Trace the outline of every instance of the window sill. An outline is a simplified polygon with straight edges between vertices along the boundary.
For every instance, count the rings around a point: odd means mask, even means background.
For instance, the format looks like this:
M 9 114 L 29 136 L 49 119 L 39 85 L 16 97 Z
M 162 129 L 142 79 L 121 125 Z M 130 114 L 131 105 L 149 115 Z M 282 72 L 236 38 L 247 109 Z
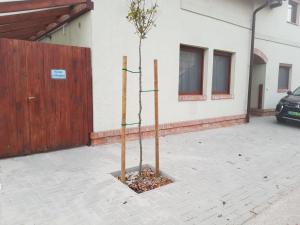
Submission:
M 220 100 L 229 99 L 233 99 L 233 95 L 229 94 L 213 94 L 211 99 L 214 100 Z
M 285 93 L 290 89 L 278 89 L 277 92 L 280 93 Z
M 179 95 L 178 101 L 179 100 L 180 102 L 187 101 L 206 101 L 207 99 L 208 98 L 204 95 Z

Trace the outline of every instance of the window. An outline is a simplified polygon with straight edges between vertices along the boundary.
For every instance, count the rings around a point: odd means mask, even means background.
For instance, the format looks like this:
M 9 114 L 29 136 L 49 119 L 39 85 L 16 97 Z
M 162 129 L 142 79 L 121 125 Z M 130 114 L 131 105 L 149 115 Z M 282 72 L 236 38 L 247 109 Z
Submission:
M 223 52 L 219 51 L 215 51 L 214 53 L 213 72 L 213 77 L 212 94 L 230 94 L 230 84 L 231 64 L 232 54 L 230 53 Z
M 289 66 L 283 66 L 281 65 L 279 69 L 278 87 L 278 90 L 281 91 L 285 91 L 289 89 L 290 73 L 291 67 Z
M 289 0 L 288 7 L 288 16 L 287 21 L 294 24 L 297 24 L 298 20 L 297 18 L 298 16 L 298 3 L 295 2 L 291 0 Z
M 200 48 L 197 48 L 180 45 L 180 66 L 179 89 L 179 95 L 202 95 L 203 93 L 203 68 L 204 54 L 204 50 Z

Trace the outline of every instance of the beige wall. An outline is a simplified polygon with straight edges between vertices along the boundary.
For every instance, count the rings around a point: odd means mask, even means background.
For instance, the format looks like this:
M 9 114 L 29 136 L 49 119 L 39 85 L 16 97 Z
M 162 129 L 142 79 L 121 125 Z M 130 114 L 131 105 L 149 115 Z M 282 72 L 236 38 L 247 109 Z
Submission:
M 51 34 L 47 35 L 42 41 L 48 43 L 53 43 L 65 45 L 69 45 L 83 47 L 92 47 L 92 38 L 91 13 L 88 13 L 78 18 L 69 24 L 64 25 L 63 27 L 59 28 L 59 30 Z
M 265 109 L 274 109 L 279 100 L 287 94 L 285 93 L 278 93 L 278 84 L 279 66 L 281 63 L 288 64 L 292 65 L 291 75 L 291 88 L 293 91 L 296 87 L 300 86 L 300 66 L 299 62 L 300 56 L 300 48 L 290 46 L 283 44 L 274 43 L 269 41 L 257 40 L 257 48 L 264 52 L 268 57 L 267 69 L 266 76 L 265 101 L 264 105 Z
M 279 100 L 287 94 L 283 93 L 278 93 L 278 82 L 279 66 L 281 63 L 286 64 L 292 64 L 291 77 L 291 88 L 292 90 L 299 86 L 300 86 L 300 66 L 299 62 L 300 56 L 300 29 L 299 25 L 291 24 L 287 22 L 287 12 L 288 2 L 284 1 L 282 7 L 271 10 L 267 9 L 262 11 L 257 18 L 257 34 L 256 47 L 264 53 L 268 58 L 266 77 L 265 99 L 264 106 L 265 109 L 274 109 Z M 298 11 L 298 22 L 300 17 L 300 13 Z
M 254 1 L 236 0 L 231 0 L 227 1 L 221 0 L 208 1 L 198 0 L 181 0 L 181 9 L 185 10 L 216 19 L 225 22 L 234 24 L 242 27 L 251 28 L 251 18 L 250 16 L 253 10 L 254 5 Z
M 271 10 L 270 9 L 266 9 L 260 12 L 257 17 L 257 38 L 268 41 L 278 42 L 284 44 L 296 46 L 300 47 L 300 29 L 299 25 L 295 25 L 287 22 L 288 6 L 288 1 L 284 1 L 282 7 Z M 298 20 L 300 15 L 298 11 Z
M 159 0 L 159 12 L 157 22 L 157 28 L 153 29 L 144 43 L 143 48 L 144 89 L 153 89 L 153 59 L 157 58 L 159 62 L 160 118 L 161 123 L 196 120 L 200 119 L 245 114 L 246 112 L 249 62 L 251 13 L 254 7 L 253 2 L 244 0 L 217 0 L 213 1 L 201 0 Z M 94 11 L 78 19 L 58 32 L 52 35 L 52 40 L 47 39 L 48 42 L 92 47 L 93 65 L 94 126 L 96 132 L 120 128 L 121 108 L 121 74 L 122 56 L 126 54 L 129 58 L 129 69 L 137 70 L 138 56 L 138 41 L 134 33 L 134 28 L 125 19 L 127 12 L 127 0 L 96 0 Z M 277 102 L 284 94 L 277 93 L 279 63 L 293 64 L 292 85 L 294 89 L 300 81 L 299 77 L 300 69 L 296 60 L 300 58 L 300 51 L 298 47 L 300 27 L 286 23 L 287 4 L 282 7 L 274 10 L 266 9 L 258 15 L 256 48 L 262 51 L 268 58 L 268 62 L 266 66 L 266 81 L 264 108 L 274 108 Z M 206 101 L 178 102 L 179 68 L 179 44 L 185 44 L 205 48 L 205 93 L 207 97 Z M 220 100 L 211 100 L 213 53 L 215 49 L 233 52 L 232 93 L 234 99 Z M 128 75 L 128 122 L 136 122 L 138 110 L 138 81 L 136 76 Z M 144 116 L 143 125 L 153 125 L 153 97 L 150 93 L 144 95 Z
M 259 96 L 259 85 L 262 84 L 264 85 L 264 89 L 265 88 L 266 70 L 266 64 L 258 64 L 253 67 L 253 77 L 252 84 L 251 103 L 251 108 L 253 109 L 257 109 L 259 101 L 258 102 Z M 263 103 L 264 105 L 264 100 Z
M 159 62 L 160 123 L 167 123 L 245 114 L 246 112 L 248 78 L 248 71 L 250 32 L 245 26 L 249 25 L 250 17 L 243 14 L 250 12 L 248 1 L 227 0 L 226 4 L 231 6 L 225 13 L 215 13 L 212 18 L 208 13 L 212 7 L 217 12 L 224 12 L 224 4 L 207 5 L 205 0 L 197 0 L 197 13 L 188 10 L 192 5 L 190 0 L 158 0 L 160 7 L 157 22 L 157 28 L 153 29 L 144 43 L 143 50 L 144 61 L 143 66 L 144 70 L 143 89 L 153 89 L 153 59 L 157 58 Z M 129 58 L 129 69 L 137 70 L 138 57 L 137 52 L 138 41 L 134 33 L 134 28 L 125 19 L 127 12 L 127 1 L 105 0 L 95 2 L 95 10 L 88 15 L 75 21 L 58 32 L 52 35 L 52 40 L 47 39 L 48 42 L 92 47 L 93 65 L 94 131 L 102 131 L 120 128 L 121 108 L 121 74 L 122 56 L 126 54 Z M 186 44 L 206 48 L 205 65 L 205 88 L 206 101 L 199 101 L 179 102 L 178 97 L 179 75 L 179 44 Z M 213 53 L 214 49 L 228 51 L 234 53 L 232 68 L 232 99 L 220 100 L 211 100 Z M 128 122 L 136 122 L 138 110 L 138 81 L 136 76 L 129 74 L 128 83 Z M 144 94 L 144 116 L 143 125 L 153 125 L 153 94 Z M 237 4 L 244 9 L 239 12 L 243 19 L 235 19 L 232 15 L 238 12 L 233 4 Z M 206 13 L 198 11 L 202 6 L 206 7 Z M 79 21 L 81 25 L 80 32 L 78 26 Z M 91 29 L 89 24 L 91 20 Z
M 159 59 L 160 122 L 165 123 L 244 114 L 246 110 L 246 96 L 249 54 L 249 43 L 250 39 L 249 30 L 235 25 L 181 9 L 181 0 L 162 0 L 158 2 L 160 7 L 156 28 L 152 31 L 144 43 L 144 77 L 143 81 L 145 89 L 153 89 L 153 59 Z M 117 1 L 106 0 L 99 2 L 95 2 L 95 9 L 93 13 L 93 47 L 94 97 L 94 108 L 95 132 L 120 128 L 121 108 L 121 60 L 123 55 L 129 55 L 129 69 L 136 70 L 138 61 L 137 48 L 138 43 L 132 25 L 128 24 L 125 18 L 127 13 L 127 0 Z M 208 101 L 178 102 L 179 70 L 179 49 L 180 43 L 206 48 L 206 90 Z M 235 98 L 226 100 L 211 100 L 213 53 L 214 49 L 229 51 L 235 53 L 233 69 L 232 93 Z M 128 121 L 137 122 L 137 109 L 138 86 L 137 77 L 129 74 L 128 85 Z M 144 94 L 144 125 L 153 124 L 153 94 Z M 221 11 L 222 5 L 216 7 Z M 232 8 L 231 15 L 236 12 Z

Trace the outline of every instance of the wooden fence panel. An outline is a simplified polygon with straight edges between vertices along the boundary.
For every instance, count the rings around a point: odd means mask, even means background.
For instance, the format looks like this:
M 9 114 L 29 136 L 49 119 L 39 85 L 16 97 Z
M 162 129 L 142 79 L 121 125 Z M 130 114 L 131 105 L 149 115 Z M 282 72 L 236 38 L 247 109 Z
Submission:
M 28 87 L 27 102 L 29 113 L 28 120 L 28 124 L 30 132 L 30 140 L 29 138 L 31 152 L 30 153 L 46 151 L 47 150 L 46 139 L 46 130 L 48 126 L 46 119 L 47 112 L 44 110 L 46 102 L 47 96 L 45 96 L 44 67 L 43 59 L 44 49 L 40 46 L 33 42 L 31 43 L 26 43 L 24 48 L 26 52 L 26 72 L 28 80 Z
M 92 131 L 93 127 L 92 114 L 92 83 L 90 49 L 46 44 L 41 43 L 21 41 L 5 39 L 0 39 L 0 143 L 0 158 L 4 157 L 22 155 L 74 147 L 89 144 L 89 135 Z M 53 79 L 50 72 L 54 69 L 66 70 L 66 79 Z
M 11 116 L 15 111 L 13 106 L 11 102 L 12 99 L 15 103 L 14 94 L 14 88 L 9 88 L 11 81 L 12 77 L 8 75 L 9 71 L 7 65 L 10 59 L 12 59 L 12 52 L 8 51 L 9 48 L 4 41 L 0 40 L 0 55 L 6 57 L 0 57 L 0 63 L 1 67 L 0 74 L 0 141 L 1 145 L 0 147 L 0 151 L 3 156 L 8 156 L 9 152 L 18 151 L 17 147 L 11 139 L 17 139 L 17 131 L 14 126 L 14 122 L 15 116 Z

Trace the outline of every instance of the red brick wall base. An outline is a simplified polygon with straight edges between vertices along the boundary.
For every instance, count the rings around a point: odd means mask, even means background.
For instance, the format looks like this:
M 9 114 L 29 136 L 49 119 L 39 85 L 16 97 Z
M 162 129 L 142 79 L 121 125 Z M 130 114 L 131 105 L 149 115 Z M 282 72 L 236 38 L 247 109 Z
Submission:
M 165 124 L 160 125 L 160 135 L 163 136 L 174 134 L 178 134 L 183 133 L 199 131 L 209 129 L 225 127 L 246 123 L 246 115 L 239 115 L 237 116 L 221 117 L 219 118 L 209 119 L 190 121 Z M 91 144 L 94 145 L 116 143 L 120 142 L 120 130 L 113 130 L 109 131 L 97 132 L 91 134 Z M 146 126 L 142 128 L 142 132 L 143 138 L 147 138 L 154 137 L 155 133 L 154 126 Z M 134 140 L 138 139 L 138 128 L 128 128 L 127 131 L 127 140 Z
M 268 116 L 274 116 L 275 114 L 275 109 L 252 109 L 251 111 L 251 115 L 256 116 L 261 116 L 259 117 Z

